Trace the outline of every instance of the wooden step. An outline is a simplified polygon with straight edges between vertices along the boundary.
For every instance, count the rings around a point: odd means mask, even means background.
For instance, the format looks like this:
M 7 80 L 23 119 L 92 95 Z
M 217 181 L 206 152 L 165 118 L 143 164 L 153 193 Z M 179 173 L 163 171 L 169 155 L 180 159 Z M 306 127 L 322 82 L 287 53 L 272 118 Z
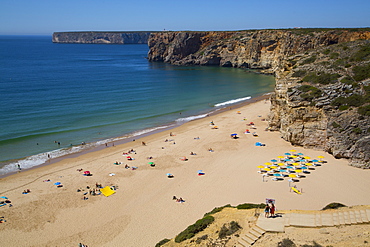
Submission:
M 252 228 L 250 231 L 250 233 L 257 237 L 258 240 L 260 238 L 262 234 L 260 234 L 260 233 L 256 231 Z
M 356 216 L 355 215 L 354 211 L 349 211 L 350 220 L 351 224 L 357 224 Z
M 253 243 L 260 237 L 256 236 L 250 232 L 246 233 L 245 236 L 246 236 L 250 239 L 253 240 Z
M 360 210 L 361 217 L 363 222 L 366 223 L 370 222 L 369 221 L 369 218 L 368 218 L 365 210 Z
M 334 226 L 333 222 L 333 218 L 332 214 L 328 213 L 322 213 L 321 216 L 322 222 L 322 226 Z
M 341 225 L 345 225 L 345 221 L 343 212 L 338 212 L 338 216 L 339 224 Z
M 252 231 L 253 230 L 257 232 L 261 235 L 263 235 L 266 231 L 265 230 L 261 228 L 256 225 L 252 227 Z
M 252 245 L 255 241 L 255 240 L 248 238 L 250 237 L 244 236 L 240 238 L 250 245 Z
M 346 225 L 350 225 L 351 224 L 350 215 L 348 211 L 344 211 L 343 214 L 345 222 Z
M 243 240 L 241 239 L 239 239 L 237 244 L 236 247 L 250 247 L 251 245 Z
M 356 221 L 358 224 L 362 224 L 363 222 L 360 211 L 356 210 L 354 211 L 355 215 Z
M 338 217 L 338 213 L 337 212 L 333 212 L 332 214 L 333 220 L 333 224 L 336 226 L 340 225 L 339 218 Z
M 321 227 L 322 225 L 321 214 L 319 213 L 315 215 L 315 221 L 316 227 Z

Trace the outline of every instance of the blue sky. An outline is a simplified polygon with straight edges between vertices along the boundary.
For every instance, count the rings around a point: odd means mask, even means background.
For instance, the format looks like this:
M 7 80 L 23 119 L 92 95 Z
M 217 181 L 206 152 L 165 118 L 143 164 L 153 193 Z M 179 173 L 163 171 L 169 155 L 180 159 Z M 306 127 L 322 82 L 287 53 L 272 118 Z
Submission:
M 295 0 L 266 0 L 262 1 L 252 0 L 223 0 L 125 0 L 57 0 L 2 0 L 0 4 L 0 35 L 26 34 L 37 35 L 50 35 L 55 31 L 159 31 L 164 29 L 169 30 L 233 30 L 306 27 L 370 27 L 370 0 L 313 0 L 309 1 Z

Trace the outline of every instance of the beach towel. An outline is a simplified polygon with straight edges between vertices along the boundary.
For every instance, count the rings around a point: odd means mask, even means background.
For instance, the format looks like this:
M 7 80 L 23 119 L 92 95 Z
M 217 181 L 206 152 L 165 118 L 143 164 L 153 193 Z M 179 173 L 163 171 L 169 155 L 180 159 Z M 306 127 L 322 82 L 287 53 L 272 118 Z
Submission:
M 117 193 L 113 190 L 108 186 L 105 187 L 99 190 L 102 192 L 103 196 L 104 195 L 107 197 L 115 193 Z

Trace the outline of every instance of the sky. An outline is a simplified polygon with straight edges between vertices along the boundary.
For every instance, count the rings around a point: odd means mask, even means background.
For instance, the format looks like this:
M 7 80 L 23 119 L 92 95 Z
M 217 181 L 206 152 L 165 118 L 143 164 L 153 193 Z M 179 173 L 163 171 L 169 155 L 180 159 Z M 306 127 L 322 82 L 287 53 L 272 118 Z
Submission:
M 370 0 L 277 0 L 172 0 L 0 0 L 0 35 L 50 35 L 54 32 L 71 31 L 158 31 L 167 30 L 178 31 L 182 30 L 203 31 L 218 31 L 235 30 L 292 28 L 296 27 L 309 28 L 319 27 L 334 28 L 370 27 Z

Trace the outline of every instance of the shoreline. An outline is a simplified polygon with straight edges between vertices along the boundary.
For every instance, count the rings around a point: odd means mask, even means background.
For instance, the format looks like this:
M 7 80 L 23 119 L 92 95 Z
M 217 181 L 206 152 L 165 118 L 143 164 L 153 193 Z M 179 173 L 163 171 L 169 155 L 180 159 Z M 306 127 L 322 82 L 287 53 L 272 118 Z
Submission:
M 172 238 L 216 207 L 246 203 L 263 203 L 268 197 L 276 200 L 277 211 L 296 209 L 301 210 L 317 210 L 332 202 L 339 202 L 348 206 L 361 205 L 370 205 L 367 189 L 370 185 L 370 170 L 364 170 L 348 166 L 347 160 L 339 160 L 322 151 L 294 147 L 280 137 L 280 133 L 265 131 L 267 124 L 266 118 L 270 108 L 270 101 L 261 100 L 241 107 L 229 107 L 217 114 L 185 123 L 173 129 L 152 134 L 135 141 L 113 146 L 48 165 L 29 170 L 0 179 L 1 194 L 11 199 L 12 207 L 4 206 L 0 208 L 7 222 L 0 224 L 0 229 L 3 233 L 3 243 L 8 246 L 74 246 L 80 242 L 89 246 L 153 246 L 163 238 Z M 293 149 L 312 158 L 323 155 L 326 162 L 312 170 L 297 182 L 293 183 L 302 191 L 301 196 L 290 191 L 288 179 L 278 181 L 262 177 L 257 166 L 286 153 Z M 116 187 L 115 193 L 109 197 L 88 194 L 91 188 L 95 189 L 97 183 L 103 186 Z M 124 153 L 132 149 L 136 150 L 131 155 L 134 160 L 128 160 Z M 244 133 L 246 128 L 256 131 L 259 136 Z M 184 202 L 180 203 L 173 200 L 173 196 L 184 198 Z M 263 142 L 267 146 L 255 146 L 256 142 Z M 237 133 L 239 138 L 231 138 L 231 133 Z M 93 176 L 84 176 L 84 171 L 89 171 Z M 250 122 L 255 122 L 255 129 L 251 129 Z M 28 194 L 21 194 L 26 189 L 32 191 Z M 210 124 L 211 120 L 217 125 L 216 129 Z M 63 187 L 57 187 L 54 183 L 61 183 Z M 172 178 L 167 177 L 167 173 L 173 174 Z M 149 162 L 154 162 L 155 166 L 150 166 Z M 125 169 L 126 163 L 131 169 Z M 199 175 L 200 169 L 205 175 Z M 193 151 L 197 155 L 189 155 Z
M 142 138 L 147 136 L 176 128 L 182 125 L 192 121 L 198 120 L 199 119 L 194 119 L 189 121 L 181 123 L 170 123 L 159 126 L 154 126 L 155 130 L 151 131 L 135 136 L 130 136 L 134 133 L 128 134 L 130 137 L 120 136 L 110 138 L 101 140 L 100 142 L 104 142 L 109 145 L 119 145 L 128 143 Z M 57 163 L 65 159 L 74 158 L 78 157 L 82 155 L 102 150 L 108 147 L 104 144 L 100 144 L 74 153 L 67 154 L 54 158 L 52 158 L 41 164 L 27 168 L 22 169 L 22 171 L 15 171 L 0 175 L 0 179 L 30 170 L 35 169 L 49 165 Z M 222 107 L 212 111 L 208 112 L 206 117 L 202 117 L 204 118 L 216 115 L 225 111 L 242 107 L 262 100 L 268 100 L 272 92 L 265 94 L 248 99 L 241 102 Z M 110 140 L 113 139 L 118 139 L 117 141 L 113 141 L 105 142 L 106 140 Z M 27 159 L 27 157 L 23 159 L 20 160 Z M 143 131 L 142 129 L 138 131 Z M 44 153 L 47 154 L 48 152 Z

